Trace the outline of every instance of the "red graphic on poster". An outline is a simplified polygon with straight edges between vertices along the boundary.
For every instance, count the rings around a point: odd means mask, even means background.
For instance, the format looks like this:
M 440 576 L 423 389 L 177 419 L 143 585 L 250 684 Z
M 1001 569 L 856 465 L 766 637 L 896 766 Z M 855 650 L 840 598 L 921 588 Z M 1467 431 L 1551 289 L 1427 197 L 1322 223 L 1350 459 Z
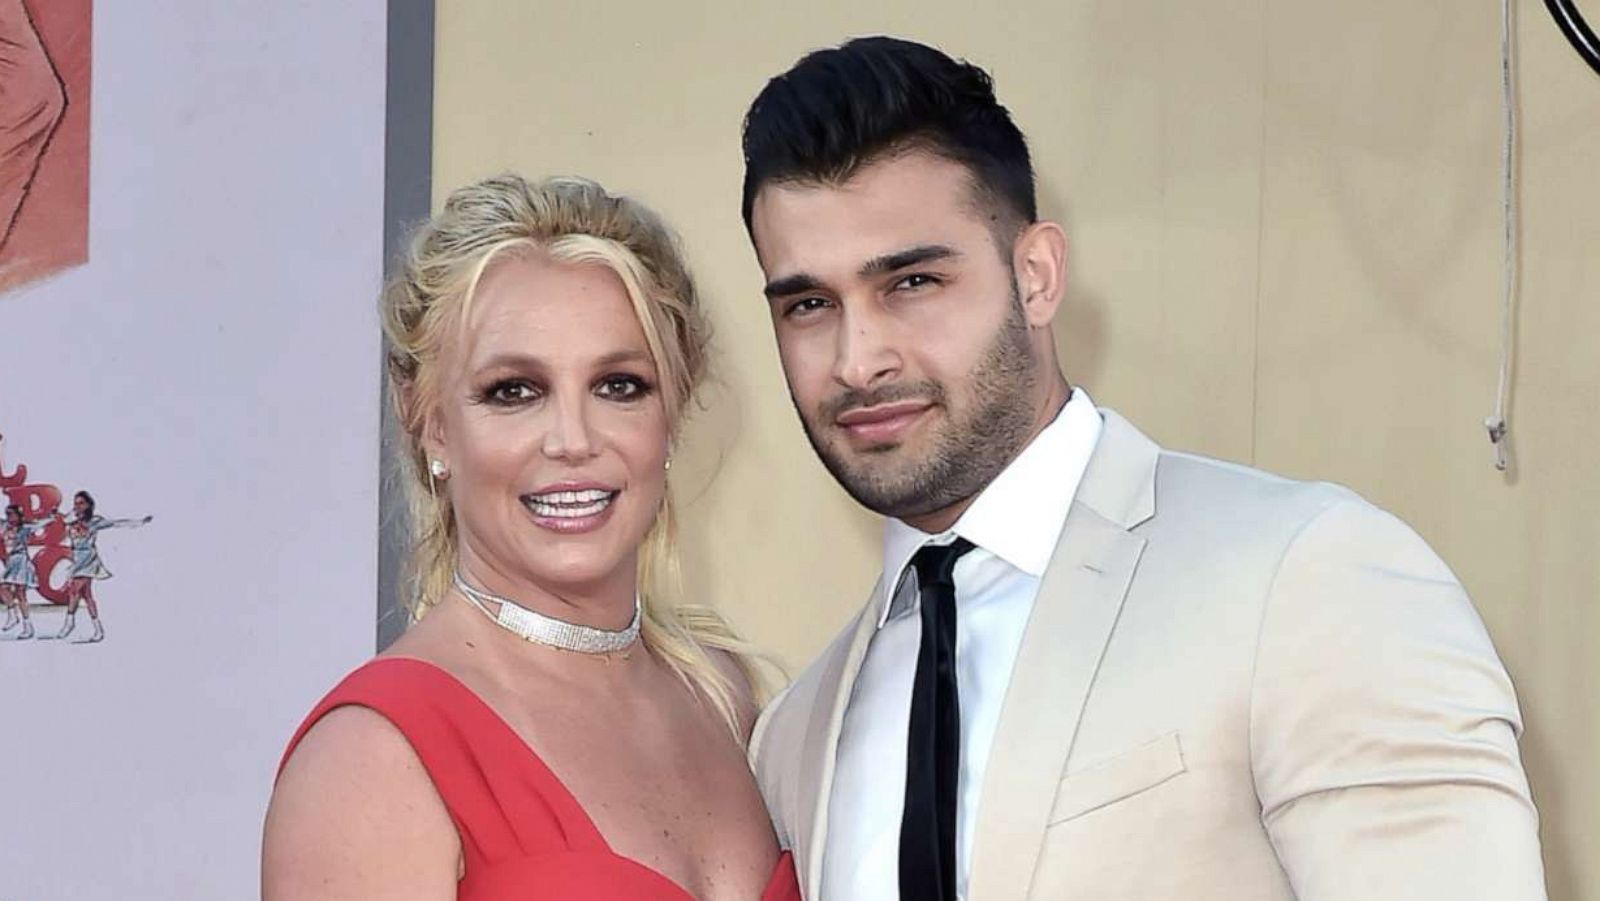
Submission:
M 0 536 L 5 539 L 5 550 L 9 552 L 12 542 L 23 541 L 27 547 L 41 549 L 30 555 L 34 570 L 37 574 L 37 585 L 32 586 L 47 602 L 60 603 L 65 601 L 65 584 L 52 582 L 52 576 L 59 563 L 70 559 L 70 547 L 65 543 L 66 525 L 58 511 L 62 497 L 60 489 L 51 484 L 29 483 L 27 466 L 18 464 L 11 473 L 6 473 L 0 464 L 0 491 L 5 495 L 6 521 L 0 527 Z
M 97 541 L 100 532 L 110 529 L 143 526 L 153 519 L 149 516 L 136 519 L 113 519 L 96 514 L 94 497 L 83 489 L 73 495 L 70 516 L 59 512 L 64 493 L 55 485 L 29 481 L 27 466 L 19 464 L 8 474 L 0 456 L 0 492 L 5 496 L 4 519 L 0 523 L 0 600 L 5 606 L 5 623 L 0 633 L 17 632 L 11 641 L 35 638 L 29 595 L 33 591 L 52 605 L 65 605 L 67 609 L 60 631 L 50 638 L 66 639 L 73 633 L 80 603 L 88 608 L 93 634 L 74 643 L 94 643 L 105 637 L 93 585 L 112 576 L 99 556 Z M 0 435 L 0 449 L 4 448 L 4 437 Z
M 0 0 L 0 169 L 0 293 L 86 261 L 88 253 L 89 129 L 92 0 Z

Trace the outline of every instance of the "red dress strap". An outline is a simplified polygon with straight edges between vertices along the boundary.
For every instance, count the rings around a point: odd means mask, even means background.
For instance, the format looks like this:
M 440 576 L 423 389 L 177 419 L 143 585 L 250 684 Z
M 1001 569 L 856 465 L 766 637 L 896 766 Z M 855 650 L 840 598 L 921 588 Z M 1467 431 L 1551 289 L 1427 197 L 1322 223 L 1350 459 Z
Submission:
M 468 873 L 501 861 L 533 854 L 567 851 L 602 852 L 609 850 L 573 798 L 511 729 L 466 686 L 437 666 L 415 659 L 392 657 L 372 660 L 347 676 L 314 709 L 294 735 L 283 757 L 285 763 L 306 733 L 329 711 L 352 704 L 375 711 L 395 726 L 411 745 L 435 786 L 459 832 Z

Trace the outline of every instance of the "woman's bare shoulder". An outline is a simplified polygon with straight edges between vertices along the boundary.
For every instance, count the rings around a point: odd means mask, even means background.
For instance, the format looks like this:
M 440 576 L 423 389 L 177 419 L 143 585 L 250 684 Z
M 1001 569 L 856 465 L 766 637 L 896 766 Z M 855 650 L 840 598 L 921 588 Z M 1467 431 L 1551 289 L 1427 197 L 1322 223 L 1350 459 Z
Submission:
M 402 733 L 382 715 L 361 706 L 344 706 L 325 714 L 306 734 L 288 760 L 276 784 L 266 818 L 262 862 L 262 894 L 264 901 L 293 898 L 317 901 L 379 897 L 419 901 L 455 898 L 460 869 L 460 841 L 448 812 L 419 758 Z

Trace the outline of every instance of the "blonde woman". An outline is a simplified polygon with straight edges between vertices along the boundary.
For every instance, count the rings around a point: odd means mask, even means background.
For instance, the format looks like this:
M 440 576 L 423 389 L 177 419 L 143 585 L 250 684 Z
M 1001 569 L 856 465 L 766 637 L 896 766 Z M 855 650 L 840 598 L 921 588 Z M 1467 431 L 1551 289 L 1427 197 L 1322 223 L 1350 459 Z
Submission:
M 673 530 L 666 482 L 673 438 L 705 367 L 706 330 L 688 272 L 670 233 L 651 212 L 584 179 L 556 179 L 536 184 L 505 175 L 458 190 L 415 238 L 402 276 L 383 301 L 392 397 L 405 431 L 414 524 L 415 624 L 382 656 L 353 673 L 314 710 L 289 747 L 266 819 L 262 891 L 265 899 L 799 899 L 792 861 L 780 852 L 743 752 L 756 709 L 748 666 L 723 622 L 704 610 L 667 607 L 659 582 Z

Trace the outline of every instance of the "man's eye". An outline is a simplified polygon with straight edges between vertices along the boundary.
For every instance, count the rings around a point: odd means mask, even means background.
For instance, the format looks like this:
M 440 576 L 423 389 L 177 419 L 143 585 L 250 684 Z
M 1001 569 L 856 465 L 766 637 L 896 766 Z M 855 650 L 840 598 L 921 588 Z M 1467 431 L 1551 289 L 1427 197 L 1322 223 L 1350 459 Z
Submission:
M 939 284 L 939 279 L 932 275 L 916 273 L 904 277 L 894 284 L 896 289 L 913 290 L 924 287 Z
M 807 297 L 793 302 L 784 309 L 784 316 L 789 317 L 811 314 L 827 307 L 830 303 L 826 299 L 818 297 Z
M 650 392 L 650 385 L 642 379 L 629 375 L 618 375 L 605 378 L 597 385 L 597 394 L 604 398 L 615 400 L 633 400 L 644 396 Z

